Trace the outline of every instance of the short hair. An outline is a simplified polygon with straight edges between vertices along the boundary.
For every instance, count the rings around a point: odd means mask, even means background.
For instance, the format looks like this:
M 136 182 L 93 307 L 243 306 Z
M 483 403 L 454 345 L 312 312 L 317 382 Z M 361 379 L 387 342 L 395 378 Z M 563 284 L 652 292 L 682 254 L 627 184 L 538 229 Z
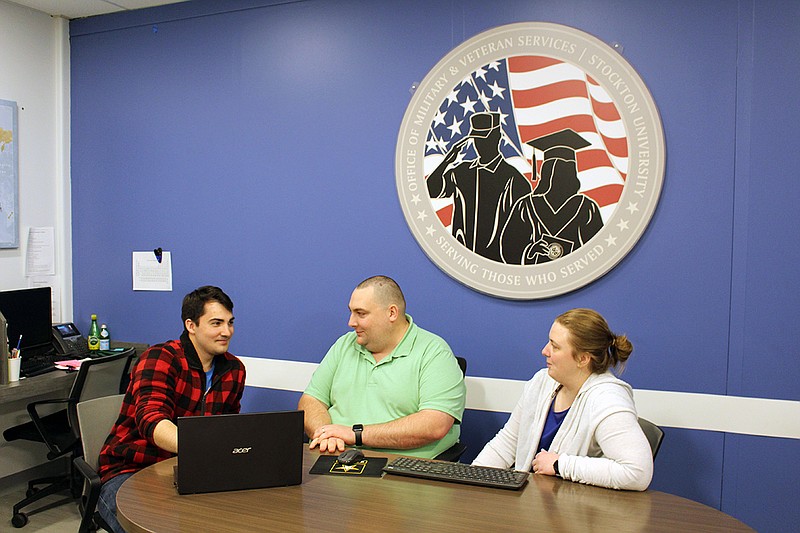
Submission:
M 209 302 L 216 301 L 229 311 L 233 312 L 234 305 L 231 299 L 223 290 L 218 287 L 207 285 L 198 288 L 188 294 L 183 298 L 181 316 L 183 324 L 188 319 L 197 324 L 204 312 L 205 304 Z
M 379 303 L 387 307 L 393 304 L 397 305 L 399 311 L 401 316 L 405 314 L 406 308 L 406 302 L 402 291 L 396 281 L 389 277 L 382 275 L 378 275 L 366 279 L 357 285 L 356 289 L 361 289 L 373 287 L 376 298 Z
M 558 316 L 555 321 L 564 327 L 569 331 L 570 341 L 576 351 L 576 355 L 585 352 L 591 356 L 590 369 L 593 373 L 603 373 L 610 368 L 618 367 L 621 372 L 634 347 L 625 335 L 617 335 L 611 331 L 605 319 L 597 312 L 591 309 L 578 309 L 568 311 Z

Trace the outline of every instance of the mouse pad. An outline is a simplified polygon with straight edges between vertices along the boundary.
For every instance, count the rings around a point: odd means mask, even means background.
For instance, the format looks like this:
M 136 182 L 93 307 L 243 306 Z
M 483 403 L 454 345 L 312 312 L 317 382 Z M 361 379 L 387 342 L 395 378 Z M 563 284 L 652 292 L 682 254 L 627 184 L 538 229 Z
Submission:
M 333 475 L 341 475 L 355 477 L 380 477 L 383 473 L 382 469 L 387 464 L 388 458 L 371 457 L 367 456 L 363 459 L 351 465 L 343 465 L 338 462 L 336 455 L 321 455 L 313 466 L 309 472 L 310 474 Z

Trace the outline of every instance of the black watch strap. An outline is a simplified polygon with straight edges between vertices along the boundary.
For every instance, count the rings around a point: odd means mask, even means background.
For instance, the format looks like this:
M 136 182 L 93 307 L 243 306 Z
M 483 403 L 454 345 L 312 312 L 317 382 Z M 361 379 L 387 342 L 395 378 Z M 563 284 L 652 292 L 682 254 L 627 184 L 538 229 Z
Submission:
M 355 437 L 355 446 L 359 446 L 358 447 L 362 446 L 362 439 L 363 425 L 361 424 L 356 424 L 352 426 L 352 430 L 354 431 Z
M 561 477 L 559 470 L 558 461 L 557 459 L 553 464 L 553 469 L 554 467 L 555 474 L 557 477 Z

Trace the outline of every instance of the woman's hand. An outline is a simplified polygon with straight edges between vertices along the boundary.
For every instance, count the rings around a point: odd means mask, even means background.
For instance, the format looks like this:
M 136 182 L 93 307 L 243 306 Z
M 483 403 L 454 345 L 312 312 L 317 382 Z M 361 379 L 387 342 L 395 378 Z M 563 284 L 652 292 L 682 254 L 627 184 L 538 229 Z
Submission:
M 543 449 L 536 454 L 532 463 L 533 472 L 537 474 L 541 474 L 553 476 L 556 475 L 553 465 L 559 458 L 559 454 L 546 451 Z

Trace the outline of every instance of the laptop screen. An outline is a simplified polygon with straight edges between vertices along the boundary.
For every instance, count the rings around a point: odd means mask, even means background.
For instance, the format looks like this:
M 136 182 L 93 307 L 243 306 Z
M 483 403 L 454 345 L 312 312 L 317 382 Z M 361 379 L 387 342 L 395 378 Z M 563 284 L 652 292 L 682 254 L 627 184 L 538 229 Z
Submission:
M 223 491 L 294 485 L 302 483 L 303 429 L 303 411 L 272 412 L 184 417 L 178 418 L 178 454 L 177 487 L 180 494 Z
M 8 324 L 8 341 L 13 349 L 16 345 L 21 336 L 21 348 L 24 354 L 26 350 L 50 346 L 52 342 L 52 328 L 51 291 L 50 287 L 41 287 L 37 288 L 5 291 L 0 291 L 0 311 L 5 317 Z

